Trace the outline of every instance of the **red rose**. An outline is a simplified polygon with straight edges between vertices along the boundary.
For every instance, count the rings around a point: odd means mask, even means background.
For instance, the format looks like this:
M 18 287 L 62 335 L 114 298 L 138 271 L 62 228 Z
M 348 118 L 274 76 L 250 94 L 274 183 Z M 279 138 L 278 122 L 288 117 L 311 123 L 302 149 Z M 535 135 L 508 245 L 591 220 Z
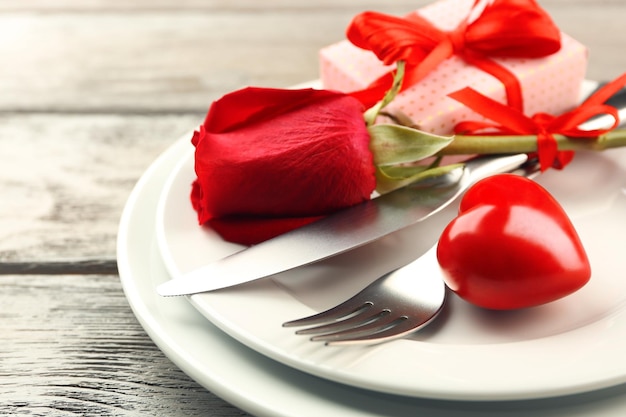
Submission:
M 200 224 L 208 224 L 226 240 L 244 244 L 254 244 L 308 223 L 334 211 L 368 200 L 376 185 L 375 172 L 372 154 L 369 149 L 370 136 L 364 122 L 362 105 L 355 99 L 342 93 L 312 89 L 294 90 L 247 88 L 226 95 L 212 105 L 203 125 L 194 133 L 192 142 L 196 148 L 195 159 L 196 180 L 190 196 Z

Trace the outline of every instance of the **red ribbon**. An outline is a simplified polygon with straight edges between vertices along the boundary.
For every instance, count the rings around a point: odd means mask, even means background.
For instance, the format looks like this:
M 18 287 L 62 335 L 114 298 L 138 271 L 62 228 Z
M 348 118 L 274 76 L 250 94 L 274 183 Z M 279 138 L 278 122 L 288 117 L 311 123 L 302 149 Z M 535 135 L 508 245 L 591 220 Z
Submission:
M 422 17 L 415 13 L 403 18 L 372 12 L 365 12 L 356 16 L 348 28 L 347 37 L 354 45 L 373 52 L 386 66 L 402 60 L 408 65 L 403 85 L 403 90 L 417 83 L 444 61 L 454 55 L 494 76 L 504 84 L 509 105 L 522 110 L 523 102 L 520 84 L 515 75 L 489 57 L 519 57 L 536 58 L 553 54 L 561 48 L 560 32 L 547 13 L 532 0 L 493 0 L 472 23 L 465 19 L 452 31 L 442 31 Z M 393 76 L 391 71 L 375 81 L 365 89 L 351 94 L 369 107 L 381 99 L 392 84 Z M 472 11 L 478 6 L 479 0 L 475 0 Z
M 504 105 L 468 87 L 448 95 L 476 112 L 496 123 L 470 121 L 462 122 L 456 125 L 455 132 L 465 134 L 474 135 L 486 133 L 504 135 L 510 134 L 517 135 L 537 135 L 537 151 L 542 172 L 552 167 L 562 169 L 571 161 L 574 155 L 573 151 L 559 151 L 554 135 L 559 134 L 574 138 L 595 139 L 599 136 L 616 128 L 620 121 L 617 109 L 604 103 L 620 89 L 626 85 L 626 73 L 605 85 L 589 97 L 577 108 L 558 116 L 542 113 L 538 113 L 529 118 L 518 109 Z M 608 115 L 614 118 L 614 124 L 607 129 L 584 130 L 578 127 L 592 117 L 600 115 Z

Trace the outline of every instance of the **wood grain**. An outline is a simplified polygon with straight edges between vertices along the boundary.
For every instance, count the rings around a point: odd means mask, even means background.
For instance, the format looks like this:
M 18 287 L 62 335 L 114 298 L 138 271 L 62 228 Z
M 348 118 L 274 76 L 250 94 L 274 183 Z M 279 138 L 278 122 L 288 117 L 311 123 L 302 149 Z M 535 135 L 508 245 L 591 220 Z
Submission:
M 63 11 L 41 15 L 22 13 L 0 14 L 0 24 L 6 36 L 0 39 L 0 52 L 5 58 L 0 70 L 0 110 L 72 112 L 97 111 L 102 112 L 205 111 L 212 100 L 228 91 L 247 85 L 284 87 L 318 77 L 317 50 L 322 46 L 340 39 L 350 18 L 355 12 L 352 8 L 302 10 L 295 8 L 232 9 L 221 7 L 202 10 L 178 10 L 174 13 L 160 9 L 125 14 L 117 11 Z M 388 11 L 403 13 L 410 8 L 396 7 Z
M 66 2 L 66 6 L 46 9 L 47 13 L 38 14 L 19 12 L 0 13 L 0 24 L 4 36 L 0 37 L 0 54 L 4 57 L 0 70 L 0 111 L 69 112 L 192 112 L 205 111 L 210 102 L 224 93 L 245 85 L 284 87 L 318 77 L 317 51 L 322 47 L 343 38 L 346 25 L 355 13 L 375 4 L 353 1 L 332 7 L 297 6 L 297 2 L 282 2 L 276 6 L 243 6 L 241 2 L 229 7 L 219 2 L 198 9 L 184 5 L 172 12 L 166 6 L 147 8 L 147 3 L 136 3 L 132 12 L 120 7 L 122 1 L 98 10 L 95 4 L 76 9 L 78 2 Z M 619 20 L 613 16 L 626 16 L 626 2 L 610 2 L 591 8 L 592 1 L 571 3 L 551 0 L 543 3 L 562 29 L 591 48 L 590 78 L 605 79 L 615 77 L 620 69 L 626 67 L 626 54 L 621 53 L 620 47 L 626 39 Z M 420 2 L 394 2 L 392 6 L 386 3 L 375 9 L 402 15 Z
M 0 0 L 0 255 L 0 416 L 56 416 L 79 415 L 110 416 L 234 416 L 247 415 L 191 381 L 158 350 L 132 315 L 114 268 L 117 227 L 126 199 L 142 173 L 161 152 L 200 123 L 211 101 L 230 91 L 246 85 L 285 87 L 318 77 L 317 50 L 343 38 L 346 25 L 357 12 L 370 9 L 401 15 L 431 0 L 320 0 L 309 2 L 291 0 Z M 623 29 L 626 6 L 624 0 L 545 0 L 541 2 L 561 28 L 590 48 L 589 78 L 606 80 L 626 71 L 626 34 Z
M 171 363 L 150 340 L 133 315 L 122 292 L 117 276 L 27 276 L 0 276 L 1 335 L 0 352 L 0 415 L 54 416 L 245 416 L 244 412 L 225 403 L 191 380 Z
M 118 222 L 125 202 L 139 176 L 164 149 L 201 122 L 203 115 L 161 115 L 157 117 L 143 116 L 98 115 L 16 114 L 0 116 L 0 147 L 3 160 L 0 188 L 3 199 L 0 208 L 0 262 L 43 262 L 91 259 L 115 259 L 115 248 Z

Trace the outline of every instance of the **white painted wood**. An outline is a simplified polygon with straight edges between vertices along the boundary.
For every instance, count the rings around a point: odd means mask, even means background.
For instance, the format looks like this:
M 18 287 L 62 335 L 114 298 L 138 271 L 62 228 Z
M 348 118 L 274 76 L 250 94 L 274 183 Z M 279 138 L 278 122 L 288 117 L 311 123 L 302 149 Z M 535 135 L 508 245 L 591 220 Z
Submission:
M 166 359 L 145 334 L 128 307 L 115 272 L 115 242 L 118 223 L 126 198 L 140 175 L 164 149 L 200 123 L 211 101 L 227 92 L 248 84 L 282 87 L 317 78 L 317 49 L 343 38 L 344 29 L 353 15 L 369 8 L 399 15 L 430 1 L 319 0 L 311 3 L 294 0 L 211 0 L 0 0 L 0 339 L 0 415 L 60 416 L 71 415 L 124 416 L 233 416 L 245 414 L 197 385 Z M 626 70 L 625 35 L 626 2 L 620 0 L 544 0 L 539 2 L 551 13 L 560 28 L 590 47 L 589 78 L 610 79 Z
M 2 160 L 0 171 L 0 193 L 2 200 L 0 207 L 0 261 L 43 262 L 58 260 L 99 259 L 114 259 L 117 227 L 124 204 L 137 179 L 149 165 L 166 147 L 201 123 L 202 115 L 171 115 L 143 116 L 139 115 L 55 114 L 0 114 L 0 153 Z
M 125 299 L 117 276 L 83 275 L 27 276 L 0 276 L 0 319 L 1 323 L 0 332 L 0 416 L 7 416 L 170 416 L 242 416 L 246 414 L 215 396 L 191 380 L 162 354 L 145 333 L 133 315 Z

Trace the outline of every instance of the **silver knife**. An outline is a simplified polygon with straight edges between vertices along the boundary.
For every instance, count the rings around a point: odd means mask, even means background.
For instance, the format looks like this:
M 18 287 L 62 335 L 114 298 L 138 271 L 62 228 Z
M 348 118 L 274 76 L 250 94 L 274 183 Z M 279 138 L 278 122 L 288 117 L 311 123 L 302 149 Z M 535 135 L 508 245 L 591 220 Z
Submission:
M 526 154 L 500 156 L 482 156 L 466 162 L 463 167 L 449 173 L 427 186 L 422 185 L 408 186 L 354 206 L 336 212 L 308 225 L 291 231 L 196 269 L 178 278 L 173 279 L 158 286 L 157 293 L 163 296 L 175 296 L 206 292 L 238 285 L 266 277 L 325 259 L 367 244 L 408 226 L 426 222 L 430 217 L 450 204 L 472 184 L 481 179 L 491 175 L 525 169 L 525 176 L 536 170 L 536 163 L 530 163 Z

